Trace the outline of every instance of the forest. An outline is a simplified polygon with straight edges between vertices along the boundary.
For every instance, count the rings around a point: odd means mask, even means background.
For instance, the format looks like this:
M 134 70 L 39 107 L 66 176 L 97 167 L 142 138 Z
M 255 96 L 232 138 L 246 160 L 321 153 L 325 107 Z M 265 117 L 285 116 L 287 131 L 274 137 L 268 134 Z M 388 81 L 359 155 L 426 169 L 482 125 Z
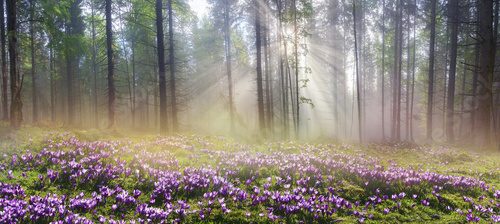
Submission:
M 499 0 L 0 0 L 0 223 L 366 223 L 500 223 L 500 103 Z

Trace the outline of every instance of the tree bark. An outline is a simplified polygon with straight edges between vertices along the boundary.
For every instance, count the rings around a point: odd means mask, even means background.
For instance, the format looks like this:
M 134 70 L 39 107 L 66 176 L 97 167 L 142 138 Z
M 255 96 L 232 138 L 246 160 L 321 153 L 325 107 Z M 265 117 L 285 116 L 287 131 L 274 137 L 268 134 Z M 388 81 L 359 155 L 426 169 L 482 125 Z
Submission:
M 385 140 L 385 0 L 383 0 L 382 3 L 382 51 L 382 55 L 381 76 L 381 102 L 382 104 L 381 109 L 381 114 L 382 120 L 381 118 L 382 134 L 382 140 Z
M 56 119 L 55 110 L 56 103 L 55 98 L 55 87 L 56 83 L 55 80 L 55 61 L 54 54 L 55 56 L 54 50 L 52 44 L 50 44 L 49 47 L 49 64 L 50 84 L 50 102 L 51 118 L 51 122 L 54 123 Z M 49 39 L 49 43 L 51 42 Z
M 449 21 L 449 25 L 451 29 L 450 38 L 450 69 L 448 79 L 447 105 L 446 134 L 448 142 L 454 142 L 454 110 L 455 82 L 456 70 L 457 48 L 458 25 L 459 21 L 458 17 L 459 15 L 459 0 L 449 0 L 448 5 Z
M 295 101 L 296 118 L 295 123 L 294 121 L 295 127 L 296 137 L 299 138 L 300 118 L 300 102 L 299 81 L 299 73 L 298 42 L 298 33 L 297 14 L 297 10 L 296 1 L 298 0 L 293 0 L 294 20 L 294 49 L 295 65 L 294 63 L 295 69 L 294 67 L 295 75 L 295 97 L 296 103 Z
M 166 88 L 165 61 L 164 50 L 165 52 L 164 45 L 163 18 L 162 11 L 162 0 L 156 0 L 156 9 L 155 7 L 156 15 L 156 19 L 157 51 L 159 78 L 159 93 L 160 115 L 159 113 L 160 119 L 160 133 L 165 134 L 168 130 L 167 103 Z M 156 99 L 155 101 L 155 108 L 156 106 Z
M 178 125 L 179 127 L 177 115 L 178 110 L 177 106 L 176 89 L 176 83 L 175 72 L 176 68 L 175 65 L 174 44 L 173 21 L 173 19 L 172 0 L 168 0 L 168 14 L 169 36 L 169 61 L 170 79 L 170 83 L 169 81 L 170 87 L 171 97 L 172 119 L 173 131 L 175 132 L 179 130 Z
M 269 31 L 268 24 L 268 20 L 267 15 L 268 13 L 265 9 L 263 15 L 264 20 L 263 24 L 264 24 L 262 35 L 263 44 L 264 64 L 265 86 L 265 105 L 266 127 L 269 131 L 271 128 L 271 110 L 272 104 L 271 106 L 270 85 L 270 68 L 269 61 L 268 42 L 269 44 L 268 35 Z M 267 0 L 266 3 L 267 5 Z
M 22 111 L 22 100 L 21 96 L 22 92 L 22 80 L 17 70 L 17 43 L 17 31 L 16 24 L 17 20 L 16 5 L 16 0 L 6 0 L 7 12 L 7 30 L 9 39 L 8 44 L 9 55 L 11 91 L 10 123 L 12 128 L 20 128 L 23 118 Z
M 31 71 L 32 85 L 32 121 L 34 124 L 38 123 L 38 98 L 37 87 L 36 66 L 36 62 L 35 57 L 36 53 L 35 46 L 35 41 L 34 20 L 35 20 L 34 15 L 35 6 L 34 5 L 34 0 L 30 0 L 30 20 L 29 24 L 30 46 Z
M 108 127 L 113 128 L 115 124 L 115 102 L 116 98 L 115 94 L 116 94 L 114 75 L 114 65 L 113 42 L 112 20 L 111 9 L 111 4 L 112 4 L 111 0 L 106 0 L 105 4 L 106 28 L 106 35 L 107 57 L 107 63 L 108 63 L 107 67 L 108 73 L 107 77 L 108 91 Z
M 483 146 L 489 145 L 491 144 L 492 104 L 493 73 L 494 69 L 495 43 L 493 31 L 493 1 L 479 1 L 478 5 L 479 7 L 478 11 L 479 15 L 479 36 L 481 41 L 479 48 L 479 73 L 478 80 L 479 84 L 478 99 L 478 106 L 479 144 Z
M 411 92 L 410 114 L 410 138 L 412 142 L 414 141 L 413 128 L 414 100 L 415 80 L 416 60 L 416 23 L 417 11 L 415 11 L 413 15 L 413 46 L 412 71 Z M 417 8 L 417 4 L 416 0 L 414 0 L 414 4 Z M 417 10 L 417 9 L 418 8 L 414 9 Z
M 258 110 L 259 128 L 263 133 L 265 129 L 265 121 L 264 106 L 262 76 L 262 58 L 261 39 L 262 37 L 261 32 L 260 9 L 260 0 L 255 0 L 255 22 L 256 44 L 256 62 L 257 84 L 257 96 Z
M 97 63 L 97 48 L 96 39 L 95 18 L 95 13 L 94 4 L 92 1 L 91 6 L 91 24 L 92 46 L 92 62 L 93 84 L 93 106 L 94 122 L 94 126 L 95 128 L 99 128 L 99 121 L 98 106 L 99 108 L 98 101 L 98 92 L 97 81 L 98 83 L 97 76 L 98 72 Z
M 2 109 L 3 113 L 2 119 L 6 121 L 7 120 L 9 119 L 8 104 L 8 90 L 7 92 L 8 84 L 7 62 L 6 53 L 6 42 L 5 27 L 4 6 L 5 0 L 0 0 L 0 41 L 1 61 L 2 83 Z
M 435 47 L 436 25 L 436 0 L 431 0 L 431 12 L 430 33 L 429 56 L 428 80 L 427 103 L 427 123 L 426 136 L 428 141 L 432 141 L 432 136 L 433 114 L 433 102 L 434 80 L 434 71 L 435 51 Z
M 362 144 L 363 141 L 362 128 L 362 113 L 361 109 L 360 88 L 360 84 L 358 56 L 357 32 L 356 31 L 356 6 L 355 1 L 357 0 L 353 0 L 353 26 L 354 38 L 355 64 L 356 70 L 355 68 L 356 76 L 356 93 L 357 97 L 358 117 L 358 134 L 359 140 Z
M 234 114 L 233 91 L 232 71 L 231 60 L 231 49 L 230 16 L 230 0 L 226 0 L 225 4 L 224 5 L 224 32 L 226 64 L 226 70 L 228 81 L 229 106 L 231 131 L 232 133 L 234 130 Z
M 401 127 L 401 85 L 402 45 L 403 40 L 402 33 L 402 4 L 401 0 L 398 0 L 396 8 L 395 22 L 394 55 L 394 74 L 393 97 L 393 103 L 392 132 L 391 136 L 394 141 L 400 141 Z

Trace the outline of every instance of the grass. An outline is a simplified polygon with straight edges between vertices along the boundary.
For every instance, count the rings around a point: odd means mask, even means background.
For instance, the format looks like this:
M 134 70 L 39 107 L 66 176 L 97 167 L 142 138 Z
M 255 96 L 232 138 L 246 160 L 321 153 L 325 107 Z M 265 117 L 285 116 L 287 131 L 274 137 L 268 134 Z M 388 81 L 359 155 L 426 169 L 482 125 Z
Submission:
M 43 128 L 27 127 L 13 132 L 4 125 L 0 127 L 0 154 L 6 162 L 11 155 L 24 153 L 29 150 L 35 153 L 47 145 L 47 140 L 75 136 L 82 141 L 117 141 L 129 149 L 120 155 L 120 159 L 129 162 L 133 161 L 137 151 L 144 151 L 158 155 L 152 164 L 182 171 L 185 167 L 221 167 L 224 157 L 217 156 L 217 152 L 244 152 L 250 155 L 281 153 L 286 154 L 299 154 L 306 151 L 312 155 L 328 157 L 328 155 L 351 155 L 368 160 L 378 160 L 380 165 L 387 167 L 391 165 L 418 170 L 435 172 L 441 174 L 466 176 L 480 179 L 493 188 L 500 189 L 500 152 L 482 152 L 458 147 L 430 146 L 421 146 L 410 148 L 404 148 L 376 145 L 341 145 L 334 143 L 300 143 L 291 141 L 250 144 L 242 144 L 235 140 L 216 136 L 179 135 L 163 138 L 153 135 L 130 134 L 95 130 L 69 130 L 58 129 L 48 130 Z M 385 201 L 379 206 L 366 210 L 374 216 L 365 222 L 390 223 L 408 222 L 413 223 L 431 222 L 436 223 L 461 223 L 465 221 L 464 215 L 448 211 L 432 195 L 429 190 L 432 186 L 419 185 L 412 189 L 401 186 L 395 186 L 386 192 L 397 191 L 417 192 L 430 199 L 431 206 L 423 206 L 409 198 L 402 200 L 398 209 L 394 201 Z M 0 172 L 0 183 L 20 184 L 25 190 L 27 195 L 45 195 L 49 192 L 73 197 L 82 192 L 89 196 L 96 186 L 81 184 L 77 186 L 62 183 L 45 186 L 40 186 L 39 175 L 44 175 L 49 167 L 42 167 L 28 171 L 12 170 L 15 177 L 25 176 L 22 181 L 18 178 L 11 179 L 7 178 L 6 169 Z M 378 184 L 365 185 L 359 180 L 344 173 L 334 173 L 334 181 L 330 182 L 335 188 L 338 195 L 348 200 L 365 202 L 368 196 L 372 195 Z M 265 207 L 248 207 L 234 204 L 233 212 L 226 214 L 217 209 L 205 223 L 264 223 L 272 222 L 259 214 Z M 259 167 L 243 166 L 233 168 L 238 170 L 238 179 L 243 180 L 257 176 L 256 184 L 262 187 L 267 176 L 280 176 L 280 167 Z M 441 194 L 444 204 L 465 210 L 471 206 L 463 200 L 463 196 L 477 198 L 485 193 L 475 191 L 445 190 Z M 126 189 L 142 189 L 146 191 L 152 187 L 147 181 L 143 183 L 124 177 L 113 180 L 112 184 L 119 185 Z M 319 219 L 315 222 L 341 222 L 349 223 L 360 221 L 351 214 L 339 212 L 324 219 Z M 302 220 L 312 220 L 308 214 L 297 214 L 280 220 L 286 222 L 298 222 Z M 199 196 L 187 195 L 178 195 L 192 204 L 194 210 Z M 98 214 L 107 214 L 111 212 L 110 202 L 98 208 Z M 178 165 L 171 167 L 160 162 L 172 159 L 178 160 Z M 189 216 L 184 222 L 201 222 L 196 216 Z M 134 217 L 134 213 L 130 211 L 121 216 L 125 219 Z M 395 208 L 388 214 L 384 214 L 383 208 Z M 141 196 L 140 200 L 147 201 L 147 197 Z M 241 184 L 242 188 L 252 189 Z M 95 218 L 90 214 L 86 214 L 90 218 Z M 498 206 L 494 212 L 499 213 Z M 481 220 L 486 223 L 487 217 Z M 247 217 L 249 211 L 251 216 Z

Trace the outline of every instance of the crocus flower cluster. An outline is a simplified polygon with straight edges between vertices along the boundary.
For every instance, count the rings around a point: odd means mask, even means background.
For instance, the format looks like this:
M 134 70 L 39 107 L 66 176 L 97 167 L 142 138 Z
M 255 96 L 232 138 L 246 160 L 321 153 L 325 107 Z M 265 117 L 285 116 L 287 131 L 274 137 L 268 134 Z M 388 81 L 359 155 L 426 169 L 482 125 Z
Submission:
M 0 160 L 0 171 L 6 181 L 0 183 L 0 223 L 39 222 L 68 223 L 120 223 L 124 222 L 155 223 L 210 220 L 229 214 L 237 210 L 243 210 L 246 218 L 257 218 L 272 221 L 285 221 L 294 216 L 299 222 L 314 219 L 320 221 L 332 221 L 338 216 L 350 216 L 361 222 L 377 218 L 376 213 L 384 215 L 404 209 L 414 209 L 427 206 L 443 208 L 442 213 L 457 213 L 462 215 L 463 221 L 476 222 L 481 220 L 500 222 L 500 191 L 473 177 L 448 175 L 420 169 L 403 168 L 394 164 L 384 167 L 382 162 L 369 156 L 356 156 L 342 152 L 349 145 L 331 146 L 302 145 L 299 151 L 286 144 L 278 145 L 278 149 L 270 150 L 277 146 L 269 145 L 269 152 L 250 153 L 247 146 L 226 143 L 227 151 L 218 148 L 208 140 L 199 137 L 176 136 L 138 143 L 111 141 L 84 142 L 74 137 L 61 137 L 49 140 L 43 148 L 24 152 L 19 155 L 9 155 Z M 457 193 L 462 194 L 466 207 L 459 207 L 446 201 L 442 193 Z M 182 151 L 191 161 L 186 165 L 181 165 L 172 150 Z M 196 164 L 199 159 L 214 161 L 210 164 Z M 55 188 L 59 194 L 50 193 Z

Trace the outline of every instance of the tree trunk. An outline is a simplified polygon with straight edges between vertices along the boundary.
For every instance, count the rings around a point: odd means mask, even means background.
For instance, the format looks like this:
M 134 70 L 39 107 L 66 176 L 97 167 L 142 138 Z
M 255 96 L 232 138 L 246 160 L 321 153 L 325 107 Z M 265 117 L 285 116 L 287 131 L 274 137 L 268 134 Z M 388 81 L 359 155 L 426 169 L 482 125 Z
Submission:
M 470 116 L 471 122 L 471 128 L 470 133 L 475 133 L 476 129 L 476 122 L 477 114 L 476 116 L 477 106 L 477 89 L 478 85 L 479 69 L 479 55 L 480 53 L 479 48 L 479 44 L 478 42 L 475 46 L 474 52 L 475 56 L 474 69 L 472 84 L 472 93 L 473 99 L 471 105 L 471 118 Z
M 172 115 L 172 120 L 173 130 L 174 132 L 178 131 L 178 126 L 177 109 L 176 86 L 175 69 L 176 71 L 175 63 L 174 46 L 173 19 L 172 0 L 168 0 L 168 14 L 169 36 L 169 59 L 170 81 L 171 101 Z
M 479 36 L 481 40 L 479 48 L 479 73 L 478 80 L 479 84 L 478 99 L 478 110 L 479 144 L 485 146 L 491 144 L 492 100 L 493 76 L 494 67 L 495 45 L 493 30 L 493 1 L 479 1 L 478 5 L 479 7 L 478 11 L 479 15 Z
M 284 64 L 284 58 L 283 54 L 282 43 L 284 44 L 282 40 L 282 9 L 281 0 L 276 0 L 277 6 L 277 27 L 278 49 L 278 53 L 279 59 L 278 57 L 279 67 L 280 89 L 281 94 L 282 112 L 281 117 L 282 115 L 283 133 L 283 137 L 286 138 L 288 137 L 288 115 L 287 106 L 288 100 L 287 102 L 286 84 L 286 80 Z
M 97 76 L 98 72 L 97 63 L 97 47 L 96 40 L 95 19 L 95 13 L 94 4 L 92 1 L 91 6 L 91 24 L 92 46 L 92 62 L 93 84 L 93 102 L 94 126 L 95 128 L 99 128 L 99 123 L 98 106 L 99 108 L 98 101 L 98 92 L 97 81 L 98 83 Z
M 395 29 L 394 52 L 394 71 L 393 100 L 393 105 L 392 139 L 395 141 L 400 141 L 401 115 L 401 81 L 402 49 L 402 4 L 401 0 L 397 1 L 397 6 L 395 18 Z
M 73 70 L 72 72 L 73 64 L 73 54 L 69 49 L 65 49 L 66 53 L 66 82 L 67 98 L 68 120 L 67 119 L 68 125 L 72 126 L 74 123 L 74 101 L 73 103 L 74 98 L 73 89 Z M 66 24 L 66 35 L 71 35 L 71 26 L 70 24 Z
M 131 62 L 132 70 L 132 125 L 135 129 L 136 123 L 136 113 L 137 109 L 136 100 L 136 81 L 137 77 L 136 73 L 135 56 L 135 39 L 131 46 L 132 54 Z
M 17 70 L 17 34 L 16 21 L 17 23 L 16 14 L 16 0 L 6 0 L 7 12 L 7 30 L 9 39 L 8 43 L 9 57 L 10 71 L 11 93 L 10 122 L 11 128 L 20 128 L 23 118 L 22 111 L 22 100 L 21 96 L 22 92 L 22 80 Z
M 259 128 L 263 133 L 265 129 L 265 121 L 264 106 L 262 76 L 262 60 L 261 39 L 262 37 L 261 32 L 260 9 L 260 1 L 255 0 L 255 21 L 256 43 L 256 62 L 257 84 L 257 96 L 258 110 Z
M 51 122 L 54 123 L 55 123 L 55 117 L 56 119 L 55 112 L 55 73 L 54 69 L 55 67 L 54 50 L 52 44 L 50 44 L 49 47 L 49 64 L 50 84 L 50 104 L 51 118 Z M 49 43 L 51 42 L 49 39 Z
M 408 13 L 407 18 L 407 59 L 406 80 L 406 98 L 405 105 L 406 103 L 405 113 L 406 111 L 405 118 L 405 139 L 406 141 L 410 141 L 410 119 L 411 121 L 410 112 L 410 88 L 411 58 L 411 46 L 410 42 L 411 30 L 410 17 L 410 13 Z
M 231 60 L 231 52 L 230 19 L 230 5 L 229 1 L 231 0 L 226 0 L 224 10 L 224 30 L 226 62 L 226 70 L 228 81 L 229 106 L 231 128 L 231 132 L 234 132 L 234 114 L 233 91 L 232 71 Z
M 160 119 L 160 133 L 165 134 L 168 130 L 167 104 L 166 87 L 165 63 L 164 48 L 164 40 L 163 25 L 162 4 L 162 0 L 156 0 L 156 9 L 155 7 L 156 12 L 157 46 L 158 66 L 159 76 L 158 74 L 159 80 L 159 93 L 160 115 L 159 113 Z M 156 106 L 156 98 L 155 96 L 155 108 Z
M 465 104 L 466 88 L 467 70 L 467 66 L 465 62 L 466 61 L 466 57 L 465 52 L 463 56 L 464 61 L 463 66 L 463 74 L 461 86 L 460 109 L 460 121 L 459 134 L 458 132 L 459 137 L 463 136 L 464 127 L 465 123 Z M 468 37 L 465 42 L 468 43 Z
M 263 32 L 262 36 L 263 42 L 264 65 L 265 85 L 265 105 L 266 127 L 269 131 L 271 128 L 271 107 L 272 107 L 271 103 L 270 88 L 270 72 L 268 48 L 268 36 L 269 30 L 267 16 L 267 12 L 265 9 L 263 13 L 264 23 Z
M 8 90 L 7 92 L 8 84 L 7 62 L 6 53 L 6 48 L 5 21 L 4 4 L 5 0 L 0 0 L 0 41 L 1 61 L 2 83 L 2 108 L 3 114 L 2 119 L 6 121 L 7 120 L 9 119 L 8 104 Z
M 112 21 L 111 10 L 111 0 L 106 0 L 105 10 L 106 18 L 106 34 L 107 56 L 107 63 L 108 63 L 107 67 L 108 73 L 107 77 L 108 91 L 108 127 L 113 128 L 115 124 L 115 95 L 116 93 L 114 75 L 114 66 L 113 43 Z
M 412 73 L 411 93 L 410 114 L 410 137 L 411 141 L 414 141 L 413 132 L 413 120 L 414 102 L 414 98 L 415 80 L 416 60 L 416 28 L 417 12 L 415 11 L 413 15 L 413 44 Z M 414 2 L 415 7 L 417 7 L 417 3 L 416 0 Z
M 294 67 L 295 75 L 295 97 L 296 103 L 295 101 L 296 118 L 295 123 L 294 121 L 295 127 L 296 137 L 299 138 L 300 118 L 300 103 L 299 82 L 299 71 L 298 50 L 298 35 L 297 14 L 297 10 L 296 1 L 298 0 L 293 0 L 294 20 L 294 49 L 295 65 L 294 63 L 295 69 Z
M 358 53 L 358 49 L 356 27 L 356 8 L 355 1 L 357 0 L 353 0 L 353 25 L 354 39 L 355 63 L 356 71 L 355 69 L 356 75 L 356 88 L 358 115 L 358 134 L 359 140 L 362 144 L 363 141 L 362 128 L 362 113 L 361 109 L 360 88 L 360 81 L 359 72 Z
M 427 103 L 427 123 L 426 136 L 428 141 L 432 141 L 433 109 L 433 102 L 434 80 L 434 69 L 435 47 L 436 25 L 436 0 L 431 0 L 431 12 L 430 33 L 429 56 L 428 80 Z
M 497 136 L 496 139 L 498 147 L 498 150 L 500 150 L 500 110 L 500 73 L 498 72 L 497 72 L 494 78 L 493 82 L 497 82 L 496 85 L 496 95 L 497 93 L 495 106 L 493 117 L 495 122 L 494 121 L 495 132 Z M 495 13 L 494 19 L 495 17 L 494 26 L 494 38 L 495 46 L 494 44 L 495 50 L 495 57 L 492 58 L 496 58 L 497 54 L 496 49 L 497 51 L 498 41 L 498 31 L 499 21 L 500 1 L 496 0 L 495 3 L 495 10 L 494 15 Z
M 451 0 L 448 2 L 449 24 L 451 29 L 450 40 L 450 68 L 448 80 L 447 105 L 446 134 L 448 142 L 454 142 L 454 107 L 455 85 L 456 68 L 457 50 L 457 40 L 458 32 L 459 0 Z
M 385 0 L 383 0 L 382 3 L 382 32 L 382 55 L 381 76 L 381 102 L 382 104 L 381 108 L 381 113 L 382 121 L 381 119 L 382 127 L 382 140 L 385 140 Z
M 36 72 L 35 47 L 35 41 L 34 20 L 35 20 L 34 15 L 35 6 L 34 5 L 34 0 L 30 0 L 30 20 L 29 25 L 30 45 L 31 67 L 32 89 L 32 121 L 34 124 L 38 123 L 38 103 L 37 82 Z

